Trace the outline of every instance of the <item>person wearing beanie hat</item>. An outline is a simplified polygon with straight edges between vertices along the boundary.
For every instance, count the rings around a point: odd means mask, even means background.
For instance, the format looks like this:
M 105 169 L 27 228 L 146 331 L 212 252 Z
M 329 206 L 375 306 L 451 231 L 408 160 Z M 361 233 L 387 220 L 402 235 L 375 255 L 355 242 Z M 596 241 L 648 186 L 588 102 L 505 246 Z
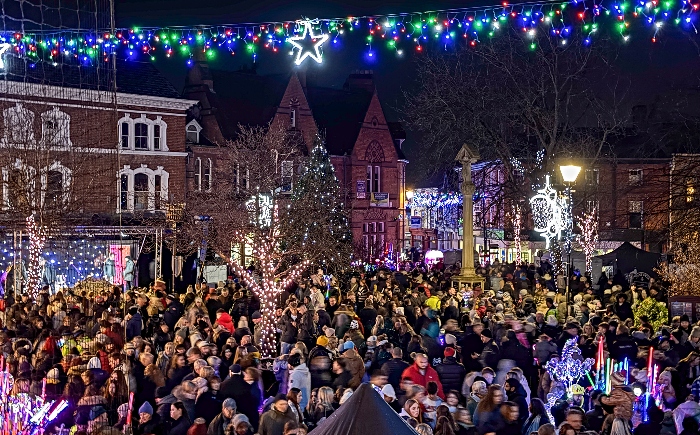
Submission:
M 324 335 L 320 336 L 319 336 L 316 341 L 317 346 L 325 347 L 328 346 L 329 341 L 327 337 Z
M 236 401 L 232 398 L 226 398 L 222 404 L 221 411 L 211 422 L 209 425 L 207 434 L 212 435 L 225 435 L 226 428 L 232 423 L 232 419 L 236 414 Z
M 231 423 L 236 434 L 253 435 L 253 429 L 248 418 L 245 414 L 236 414 L 232 420 L 232 423 Z
M 260 424 L 257 433 L 263 435 L 284 434 L 284 427 L 287 422 L 296 422 L 294 414 L 290 408 L 286 396 L 282 394 L 278 394 L 274 399 L 270 410 L 262 414 L 260 418 Z
M 145 401 L 138 410 L 140 418 L 142 414 L 148 414 L 152 416 L 154 411 L 151 405 L 148 401 Z
M 466 368 L 456 359 L 457 353 L 455 347 L 446 347 L 444 350 L 444 358 L 441 364 L 437 365 L 435 368 L 438 374 L 439 379 L 443 387 L 443 391 L 460 390 L 465 376 L 466 376 Z
M 207 435 L 208 429 L 204 418 L 196 418 L 193 423 L 193 424 L 187 431 L 187 435 Z
M 161 422 L 160 417 L 156 412 L 155 414 L 150 402 L 144 402 L 144 404 L 140 407 L 138 411 L 139 420 L 137 433 L 147 434 L 150 433 L 159 433 L 162 425 Z

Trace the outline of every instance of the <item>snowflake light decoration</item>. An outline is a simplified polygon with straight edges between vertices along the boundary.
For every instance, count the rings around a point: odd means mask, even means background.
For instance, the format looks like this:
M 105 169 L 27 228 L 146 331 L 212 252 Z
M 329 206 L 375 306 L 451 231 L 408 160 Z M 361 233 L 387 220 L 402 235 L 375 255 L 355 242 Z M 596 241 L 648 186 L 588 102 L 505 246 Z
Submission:
M 551 240 L 560 238 L 561 232 L 567 228 L 566 224 L 568 212 L 567 200 L 563 197 L 560 197 L 557 192 L 550 184 L 550 176 L 547 175 L 544 187 L 538 191 L 534 196 L 530 198 L 530 203 L 532 208 L 535 227 L 534 229 L 544 237 L 546 241 L 546 249 L 549 249 Z

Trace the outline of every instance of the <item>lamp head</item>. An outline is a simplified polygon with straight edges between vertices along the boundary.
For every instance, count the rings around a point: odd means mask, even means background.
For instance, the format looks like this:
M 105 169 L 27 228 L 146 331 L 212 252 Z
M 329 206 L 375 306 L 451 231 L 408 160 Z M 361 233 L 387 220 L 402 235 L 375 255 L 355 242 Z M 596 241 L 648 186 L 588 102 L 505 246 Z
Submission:
M 563 180 L 567 183 L 571 183 L 575 182 L 578 175 L 582 167 L 571 164 L 568 165 L 561 165 L 560 170 Z

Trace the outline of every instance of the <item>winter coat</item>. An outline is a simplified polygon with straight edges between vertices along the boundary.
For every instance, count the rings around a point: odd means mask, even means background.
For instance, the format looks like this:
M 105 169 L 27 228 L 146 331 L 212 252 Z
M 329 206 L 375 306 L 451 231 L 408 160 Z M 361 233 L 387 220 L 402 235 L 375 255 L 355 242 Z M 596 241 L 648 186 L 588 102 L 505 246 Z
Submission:
M 330 386 L 332 381 L 331 378 L 330 371 L 332 363 L 329 350 L 322 346 L 316 346 L 310 351 L 308 360 L 309 362 L 309 369 L 311 377 L 311 389 L 319 388 L 323 386 Z
M 352 377 L 351 381 L 349 383 L 349 387 L 354 390 L 361 384 L 365 371 L 364 363 L 362 359 L 357 352 L 353 349 L 349 349 L 343 353 L 343 354 L 340 358 L 345 360 L 346 366 Z
M 305 343 L 309 348 L 314 344 L 318 334 L 316 330 L 316 326 L 313 320 L 314 313 L 308 309 L 302 316 L 298 317 L 299 322 L 297 324 L 298 334 L 297 339 Z
M 282 332 L 280 337 L 280 341 L 284 343 L 294 344 L 297 342 L 298 330 L 298 326 L 300 318 L 298 314 L 294 320 L 289 312 L 285 312 L 285 313 L 280 319 L 280 328 Z
M 122 273 L 123 275 L 123 279 L 126 281 L 133 281 L 134 279 L 134 264 L 133 260 L 130 259 L 126 261 L 125 267 Z
M 135 432 L 136 434 L 141 435 L 146 435 L 150 434 L 157 435 L 161 435 L 163 432 L 163 424 L 158 414 L 154 413 L 149 421 L 143 424 L 139 424 Z
M 457 361 L 454 357 L 445 357 L 441 364 L 437 365 L 435 369 L 437 372 L 444 390 L 448 391 L 453 390 L 459 391 L 461 388 L 462 382 L 466 374 L 466 370 L 462 364 Z
M 170 301 L 163 315 L 163 320 L 168 326 L 171 331 L 174 331 L 175 326 L 177 322 L 183 315 L 185 310 L 183 305 L 178 301 Z
M 248 418 L 253 429 L 257 430 L 260 420 L 260 416 L 258 412 L 258 408 L 260 404 L 260 393 L 257 384 L 249 384 L 243 380 L 243 377 L 239 375 L 234 375 L 222 382 L 220 390 L 217 397 L 223 401 L 227 398 L 232 398 L 236 401 L 238 413 L 245 414 Z
M 227 423 L 222 413 L 219 413 L 211 422 L 208 426 L 207 435 L 225 435 L 226 428 L 225 423 L 231 424 L 232 421 L 230 419 Z
M 517 404 L 519 408 L 519 416 L 518 420 L 521 426 L 527 419 L 529 415 L 527 399 L 527 394 L 520 382 L 515 379 L 508 382 L 515 387 L 515 391 L 508 391 L 507 394 L 508 400 Z M 517 381 L 514 384 L 513 381 Z
M 169 435 L 187 435 L 187 432 L 191 424 L 190 420 L 184 414 L 181 418 L 173 422 L 171 428 L 167 433 Z
M 401 359 L 397 358 L 393 358 L 386 362 L 381 368 L 382 373 L 388 378 L 388 383 L 392 385 L 396 391 L 399 389 L 402 375 L 405 370 L 409 367 L 409 364 Z
M 222 401 L 218 395 L 214 395 L 211 391 L 207 391 L 198 396 L 195 403 L 195 418 L 203 418 L 208 426 L 219 413 L 222 407 Z
M 142 315 L 138 312 L 132 316 L 127 322 L 126 327 L 126 335 L 127 341 L 131 341 L 135 337 L 141 335 L 143 326 Z
M 626 358 L 631 361 L 635 361 L 638 353 L 638 347 L 636 343 L 629 334 L 621 334 L 616 336 L 614 343 L 609 347 L 610 357 L 618 361 L 622 361 Z
M 235 330 L 233 322 L 233 320 L 229 314 L 227 313 L 221 313 L 219 318 L 216 320 L 216 324 L 223 326 L 230 334 L 233 334 Z
M 260 416 L 260 426 L 257 433 L 260 435 L 283 435 L 284 426 L 287 422 L 296 420 L 292 411 L 292 410 L 288 408 L 286 413 L 282 413 L 273 408 Z
M 106 259 L 104 263 L 103 268 L 103 274 L 105 278 L 113 278 L 115 275 L 115 264 L 114 260 L 110 259 Z
M 552 355 L 558 352 L 556 344 L 551 341 L 540 340 L 536 343 L 534 347 L 534 357 L 537 358 L 539 364 L 542 365 L 546 363 L 550 359 Z
M 430 366 L 426 367 L 425 374 L 421 374 L 416 362 L 405 370 L 402 375 L 402 378 L 409 378 L 415 384 L 422 386 L 423 388 L 427 388 L 428 382 L 435 382 L 439 388 L 437 394 L 443 401 L 445 397 L 444 395 L 442 383 L 441 383 L 437 372 Z
M 288 387 L 290 391 L 293 388 L 297 388 L 301 390 L 302 394 L 302 399 L 299 405 L 301 409 L 305 409 L 309 400 L 311 389 L 311 375 L 305 363 L 303 363 L 292 369 L 289 376 Z

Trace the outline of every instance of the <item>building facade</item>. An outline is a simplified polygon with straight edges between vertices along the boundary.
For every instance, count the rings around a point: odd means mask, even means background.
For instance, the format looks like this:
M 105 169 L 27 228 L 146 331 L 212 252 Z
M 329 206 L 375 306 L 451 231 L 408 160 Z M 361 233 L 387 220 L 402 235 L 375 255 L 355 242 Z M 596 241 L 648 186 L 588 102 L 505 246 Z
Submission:
M 188 149 L 190 153 L 187 184 L 191 191 L 197 191 L 208 173 L 221 173 L 216 168 L 218 159 L 225 160 L 219 145 L 235 139 L 239 125 L 254 126 L 270 126 L 284 130 L 287 134 L 301 140 L 310 152 L 318 134 L 323 137 L 338 179 L 347 202 L 351 208 L 351 226 L 356 252 L 364 258 L 389 256 L 399 252 L 404 233 L 405 193 L 405 172 L 407 163 L 400 146 L 405 135 L 398 125 L 387 121 L 374 85 L 372 71 L 364 71 L 351 74 L 341 89 L 319 87 L 312 84 L 312 79 L 303 72 L 280 76 L 261 76 L 249 71 L 230 72 L 212 71 L 204 60 L 198 60 L 187 75 L 184 98 L 200 100 L 195 112 L 190 115 L 188 127 Z M 244 170 L 235 170 L 236 182 L 246 182 Z M 290 173 L 289 189 L 293 189 L 293 179 L 296 175 L 292 168 L 279 168 Z

